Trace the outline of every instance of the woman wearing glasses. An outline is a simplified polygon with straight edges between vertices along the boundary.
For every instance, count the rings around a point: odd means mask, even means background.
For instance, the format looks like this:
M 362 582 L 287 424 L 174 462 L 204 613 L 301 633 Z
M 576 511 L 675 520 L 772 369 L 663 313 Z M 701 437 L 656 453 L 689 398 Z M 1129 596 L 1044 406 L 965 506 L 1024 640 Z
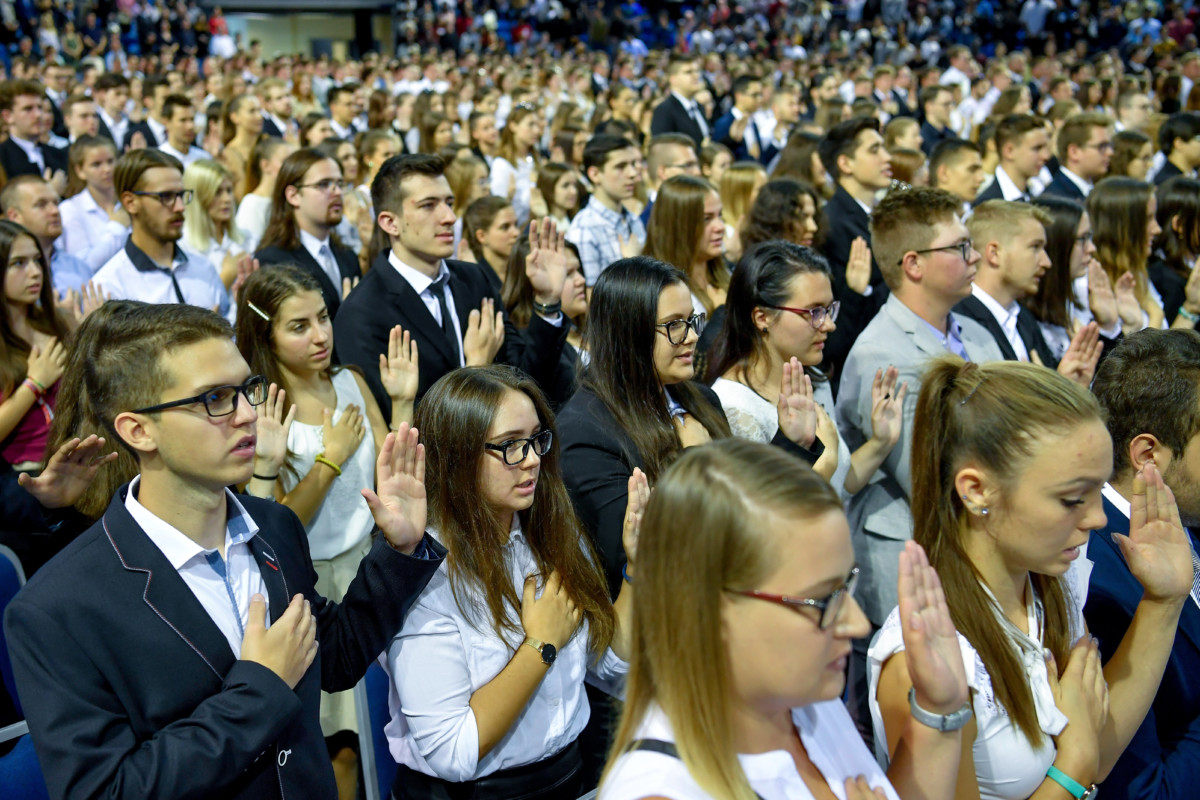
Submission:
M 396 800 L 432 800 L 465 796 L 480 800 L 573 800 L 586 791 L 577 739 L 590 718 L 584 676 L 610 681 L 625 674 L 632 587 L 627 584 L 614 604 L 610 599 L 595 554 L 573 510 L 560 474 L 553 415 L 536 383 L 512 367 L 492 366 L 459 369 L 441 378 L 420 401 L 417 419 L 422 444 L 417 453 L 417 477 L 424 475 L 430 531 L 447 549 L 446 559 L 421 594 L 385 654 L 392 682 L 391 721 L 386 729 L 390 750 L 400 765 L 392 791 Z M 633 550 L 634 523 L 649 492 L 643 475 L 626 480 L 630 514 L 625 537 Z
M 624 711 L 599 796 L 600 800 L 767 800 L 953 798 L 962 734 L 913 723 L 902 734 L 906 757 L 895 761 L 885 774 L 862 741 L 840 697 L 852 638 L 869 634 L 870 625 L 853 596 L 857 567 L 841 500 L 826 482 L 778 449 L 745 440 L 729 439 L 685 453 L 667 470 L 649 500 L 638 532 L 631 656 Z M 956 639 L 938 580 L 920 548 L 911 543 L 901 557 L 899 596 L 904 612 L 905 664 L 916 686 L 916 702 L 937 712 L 960 708 L 968 695 Z
M 361 490 L 375 487 L 376 454 L 382 448 L 389 429 L 365 381 L 356 371 L 332 366 L 333 328 L 318 282 L 298 267 L 278 265 L 258 270 L 246 280 L 239 297 L 236 344 L 252 370 L 272 385 L 264 407 L 260 409 L 254 474 L 248 490 L 271 497 L 292 509 L 305 526 L 320 593 L 339 602 L 372 544 L 373 517 Z M 398 327 L 392 331 L 388 353 L 380 356 L 380 377 L 393 402 L 393 426 L 411 420 L 418 376 L 416 346 Z M 324 697 L 321 720 L 338 775 L 354 775 L 354 737 L 342 732 L 358 730 L 350 692 Z
M 817 435 L 825 450 L 814 466 L 846 499 L 865 486 L 899 439 L 906 385 L 897 387 L 898 371 L 892 368 L 877 370 L 872 393 L 872 437 L 852 454 L 832 421 L 833 395 L 827 378 L 817 369 L 824 357 L 824 342 L 834 328 L 839 305 L 834 299 L 826 260 L 814 251 L 782 240 L 753 246 L 734 270 L 726 305 L 725 322 L 711 349 L 708 372 L 735 436 L 768 442 L 778 433 L 778 398 L 786 389 L 785 366 L 796 375 L 802 368 L 818 414 Z
M 1145 590 L 1138 616 L 1147 624 L 1131 629 L 1104 670 L 1096 639 L 1087 635 L 1083 614 L 1090 568 L 1085 556 L 1090 530 L 1107 524 L 1101 497 L 1113 468 L 1112 443 L 1093 395 L 1055 372 L 1029 363 L 999 361 L 981 364 L 948 357 L 935 361 L 923 376 L 913 427 L 912 469 L 914 537 L 941 578 L 971 692 L 972 719 L 964 720 L 957 799 L 1085 798 L 1086 787 L 1101 782 L 1144 718 L 1158 682 L 1138 665 L 1164 663 L 1173 636 L 1148 645 L 1146 632 L 1172 628 L 1193 580 L 1188 541 L 1169 491 L 1153 466 L 1136 477 L 1129 535 L 1119 543 L 1132 573 Z M 900 736 L 924 710 L 942 713 L 913 702 L 906 660 L 893 657 L 903 649 L 900 610 L 893 610 L 870 647 L 870 703 L 878 752 L 901 758 Z M 1163 623 L 1160 608 L 1174 608 L 1175 620 Z

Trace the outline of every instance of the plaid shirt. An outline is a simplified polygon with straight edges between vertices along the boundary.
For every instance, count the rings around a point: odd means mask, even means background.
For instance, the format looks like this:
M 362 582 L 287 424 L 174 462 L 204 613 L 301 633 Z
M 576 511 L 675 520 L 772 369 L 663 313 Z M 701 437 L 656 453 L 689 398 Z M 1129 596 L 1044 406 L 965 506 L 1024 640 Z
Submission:
M 593 286 L 603 270 L 612 263 L 622 258 L 618 235 L 628 241 L 631 235 L 644 245 L 646 234 L 642 221 L 623 207 L 618 213 L 607 208 L 593 195 L 586 206 L 573 219 L 565 238 L 578 248 L 587 286 Z

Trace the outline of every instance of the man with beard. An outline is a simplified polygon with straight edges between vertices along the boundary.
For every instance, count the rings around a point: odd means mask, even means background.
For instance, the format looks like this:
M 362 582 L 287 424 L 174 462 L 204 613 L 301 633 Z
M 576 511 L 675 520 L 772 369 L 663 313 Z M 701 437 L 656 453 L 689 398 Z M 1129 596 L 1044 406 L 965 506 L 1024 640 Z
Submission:
M 132 232 L 123 249 L 116 253 L 95 275 L 94 284 L 110 299 L 127 299 L 155 303 L 187 303 L 215 310 L 229 318 L 233 313 L 229 296 L 215 267 L 205 258 L 187 254 L 176 244 L 182 235 L 185 206 L 193 193 L 183 188 L 181 164 L 176 158 L 157 149 L 145 148 L 129 152 L 116 163 L 114 186 L 122 207 L 129 213 L 132 223 Z
M 337 161 L 313 149 L 302 149 L 289 156 L 280 167 L 272 197 L 271 213 L 256 258 L 264 265 L 281 263 L 294 264 L 311 273 L 321 285 L 323 298 L 332 319 L 341 303 L 361 274 L 357 255 L 338 241 L 332 232 L 342 220 L 344 193 L 348 187 Z
M 1200 773 L 1200 688 L 1195 677 L 1200 671 L 1200 582 L 1194 582 L 1190 597 L 1179 603 L 1148 596 L 1130 572 L 1123 553 L 1133 547 L 1127 537 L 1131 514 L 1144 514 L 1170 524 L 1178 507 L 1178 517 L 1189 530 L 1193 567 L 1198 572 L 1196 528 L 1200 523 L 1200 335 L 1191 330 L 1145 330 L 1122 339 L 1100 367 L 1092 389 L 1106 412 L 1108 429 L 1113 441 L 1113 478 L 1100 489 L 1108 522 L 1104 529 L 1092 531 L 1086 555 L 1093 562 L 1084 612 L 1089 631 L 1099 639 L 1103 661 L 1113 658 L 1127 631 L 1169 637 L 1174 643 L 1165 664 L 1153 664 L 1162 681 L 1145 681 L 1145 692 L 1156 694 L 1149 711 L 1104 783 L 1105 798 L 1192 798 Z M 1158 492 L 1134 498 L 1134 483 L 1150 463 L 1157 468 L 1174 497 Z M 1061 499 L 1067 513 L 1098 491 L 1091 487 L 1064 487 Z M 1138 647 L 1135 652 L 1152 652 L 1154 647 Z

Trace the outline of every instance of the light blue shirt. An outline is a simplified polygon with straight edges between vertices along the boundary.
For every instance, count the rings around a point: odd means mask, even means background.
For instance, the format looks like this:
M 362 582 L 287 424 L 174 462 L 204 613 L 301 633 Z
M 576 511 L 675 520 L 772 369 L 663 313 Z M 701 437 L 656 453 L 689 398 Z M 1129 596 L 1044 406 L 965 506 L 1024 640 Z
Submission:
M 50 259 L 50 269 L 52 281 L 54 288 L 60 295 L 65 294 L 70 290 L 79 291 L 92 277 L 92 270 L 86 262 L 71 254 L 55 248 L 52 252 Z

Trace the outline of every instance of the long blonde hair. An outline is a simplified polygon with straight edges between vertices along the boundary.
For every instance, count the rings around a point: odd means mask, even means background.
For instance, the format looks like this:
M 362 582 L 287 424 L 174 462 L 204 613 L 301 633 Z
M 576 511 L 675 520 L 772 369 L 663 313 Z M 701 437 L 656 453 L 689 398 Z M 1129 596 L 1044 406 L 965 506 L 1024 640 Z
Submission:
M 652 704 L 660 707 L 669 719 L 680 757 L 693 779 L 708 795 L 721 800 L 755 800 L 755 794 L 739 762 L 733 739 L 733 688 L 727 650 L 722 635 L 721 607 L 723 586 L 758 586 L 777 566 L 777 546 L 760 522 L 764 514 L 777 513 L 801 522 L 842 507 L 830 484 L 795 458 L 772 446 L 731 436 L 701 448 L 688 448 L 658 481 L 645 512 L 638 544 L 630 665 L 623 712 L 602 781 L 631 742 Z
M 192 200 L 184 208 L 184 238 L 187 245 L 198 252 L 207 251 L 211 242 L 221 242 L 226 233 L 232 241 L 240 244 L 243 238 L 231 219 L 224 231 L 218 230 L 207 209 L 216 196 L 222 182 L 227 179 L 233 183 L 234 177 L 231 171 L 219 162 L 209 159 L 200 159 L 188 165 L 183 174 L 183 187 L 194 192 Z
M 739 161 L 727 168 L 720 181 L 719 192 L 722 204 L 722 217 L 726 224 L 737 228 L 751 207 L 755 194 L 755 186 L 761 181 L 765 184 L 767 175 L 765 168 L 756 161 Z

